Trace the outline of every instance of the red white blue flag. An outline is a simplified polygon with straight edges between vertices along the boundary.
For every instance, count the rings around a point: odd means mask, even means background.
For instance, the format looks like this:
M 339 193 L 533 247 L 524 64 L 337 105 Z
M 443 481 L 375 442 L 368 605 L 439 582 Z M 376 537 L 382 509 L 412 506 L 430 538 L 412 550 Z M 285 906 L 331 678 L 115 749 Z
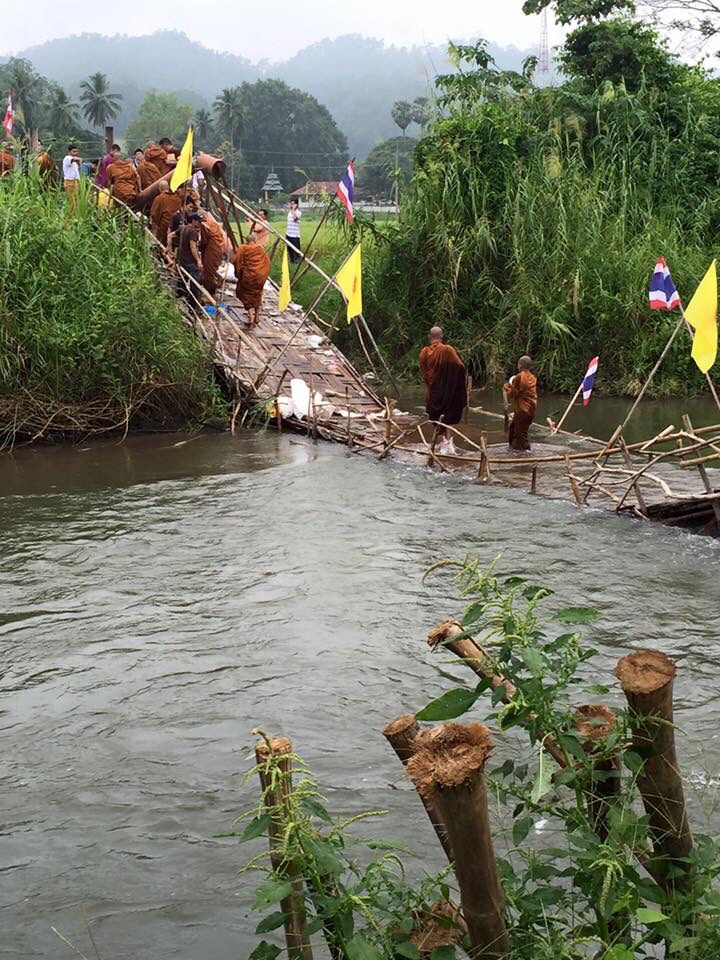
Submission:
M 595 356 L 590 362 L 582 382 L 583 404 L 585 406 L 589 405 L 591 393 L 593 388 L 594 380 L 598 367 L 599 357 Z
M 13 130 L 15 115 L 13 106 L 12 91 L 11 89 L 8 93 L 8 97 L 7 106 L 3 121 L 2 126 L 8 136 L 11 136 Z
M 352 223 L 354 214 L 353 202 L 354 188 L 354 159 L 348 163 L 346 171 L 341 180 L 336 191 L 336 195 L 340 200 L 345 208 L 347 221 Z
M 681 301 L 664 258 L 659 258 L 655 266 L 649 289 L 650 308 L 671 311 L 680 306 Z

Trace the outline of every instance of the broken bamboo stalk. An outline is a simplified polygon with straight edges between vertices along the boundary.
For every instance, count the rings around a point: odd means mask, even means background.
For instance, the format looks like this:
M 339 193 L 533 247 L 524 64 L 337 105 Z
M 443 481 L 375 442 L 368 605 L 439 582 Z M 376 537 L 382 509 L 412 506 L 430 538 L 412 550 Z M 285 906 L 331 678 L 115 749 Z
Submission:
M 593 829 L 600 839 L 604 842 L 609 834 L 608 817 L 611 804 L 620 795 L 620 774 L 618 757 L 614 755 L 610 756 L 603 756 L 603 743 L 617 726 L 617 717 L 613 710 L 603 704 L 588 704 L 575 708 L 575 727 L 586 753 L 595 760 L 588 782 L 583 786 L 586 807 Z
M 484 771 L 486 760 L 492 748 L 488 727 L 478 723 L 463 724 L 447 723 L 420 734 L 415 754 L 408 762 L 407 771 L 419 792 L 441 812 L 455 856 L 454 867 L 460 890 L 463 915 L 467 927 L 470 944 L 469 956 L 476 960 L 502 960 L 509 955 L 510 942 L 504 919 L 504 896 L 498 874 L 491 834 Z
M 630 721 L 633 732 L 633 747 L 643 759 L 643 766 L 637 776 L 637 783 L 649 821 L 654 850 L 651 859 L 653 874 L 657 873 L 670 888 L 675 884 L 668 872 L 673 865 L 686 875 L 691 866 L 687 861 L 693 847 L 681 776 L 678 766 L 673 723 L 673 684 L 676 671 L 675 663 L 665 654 L 655 650 L 636 651 L 620 659 L 615 670 L 631 711 Z
M 397 717 L 384 728 L 383 734 L 390 744 L 405 768 L 415 752 L 415 741 L 420 732 L 419 724 L 412 714 L 405 714 Z M 452 849 L 441 817 L 435 808 L 426 799 L 423 795 L 419 794 L 422 803 L 438 839 L 451 863 L 453 859 Z
M 285 923 L 285 935 L 289 960 L 312 960 L 312 949 L 305 931 L 305 913 L 303 903 L 303 885 L 302 874 L 297 864 L 287 860 L 282 850 L 286 823 L 290 817 L 290 796 L 292 789 L 292 743 L 287 737 L 259 741 L 255 750 L 259 777 L 263 793 L 263 804 L 270 818 L 268 830 L 271 863 L 276 873 L 285 875 L 292 885 L 294 891 L 281 901 L 281 909 L 287 916 Z M 273 767 L 280 773 L 279 777 L 272 777 Z
M 564 458 L 566 471 L 569 479 L 571 490 L 578 506 L 583 506 L 583 500 L 579 488 L 577 480 L 571 469 L 570 462 L 568 455 L 566 454 Z

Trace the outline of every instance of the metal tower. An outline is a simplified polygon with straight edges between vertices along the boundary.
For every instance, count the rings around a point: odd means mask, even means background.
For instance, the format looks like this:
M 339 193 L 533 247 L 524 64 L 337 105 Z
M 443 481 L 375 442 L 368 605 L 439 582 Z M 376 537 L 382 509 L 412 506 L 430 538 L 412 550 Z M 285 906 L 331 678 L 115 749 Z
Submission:
M 542 81 L 547 82 L 550 75 L 550 58 L 548 32 L 548 13 L 546 8 L 542 11 L 541 18 L 541 29 L 538 60 L 537 71 L 538 78 Z

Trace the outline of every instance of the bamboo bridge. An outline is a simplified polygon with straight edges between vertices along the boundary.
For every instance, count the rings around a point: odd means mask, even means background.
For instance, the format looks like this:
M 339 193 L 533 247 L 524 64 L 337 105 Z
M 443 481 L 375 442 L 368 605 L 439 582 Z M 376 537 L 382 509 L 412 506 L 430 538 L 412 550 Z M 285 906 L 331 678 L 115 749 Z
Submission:
M 607 442 L 535 424 L 549 441 L 531 455 L 516 455 L 503 443 L 490 443 L 488 430 L 473 439 L 470 427 L 448 427 L 458 444 L 456 453 L 442 452 L 437 448 L 438 423 L 396 410 L 396 401 L 380 397 L 331 340 L 333 324 L 328 325 L 314 312 L 319 296 L 307 310 L 292 302 L 283 312 L 278 307 L 278 286 L 270 279 L 266 285 L 260 321 L 253 329 L 244 324 L 245 310 L 225 282 L 215 299 L 205 290 L 202 303 L 191 294 L 188 319 L 197 334 L 210 345 L 214 362 L 235 401 L 232 431 L 256 410 L 279 429 L 302 431 L 313 437 L 346 444 L 350 451 L 401 460 L 469 478 L 483 484 L 496 482 L 553 498 L 568 498 L 580 507 L 592 506 L 715 535 L 720 535 L 720 491 L 712 483 L 706 466 L 720 459 L 720 424 L 696 429 L 686 416 L 680 429 L 671 425 L 646 442 L 627 444 L 620 426 Z M 201 154 L 196 161 L 206 176 L 206 204 L 223 224 L 234 245 L 243 234 L 243 221 L 256 219 L 256 213 L 233 194 L 225 182 L 223 161 Z M 363 317 L 355 326 L 368 364 L 374 366 L 365 341 L 376 347 Z M 323 292 L 336 284 L 309 256 L 302 262 L 323 280 Z M 285 237 L 268 225 L 278 244 L 286 243 Z M 498 415 L 481 410 L 489 419 Z

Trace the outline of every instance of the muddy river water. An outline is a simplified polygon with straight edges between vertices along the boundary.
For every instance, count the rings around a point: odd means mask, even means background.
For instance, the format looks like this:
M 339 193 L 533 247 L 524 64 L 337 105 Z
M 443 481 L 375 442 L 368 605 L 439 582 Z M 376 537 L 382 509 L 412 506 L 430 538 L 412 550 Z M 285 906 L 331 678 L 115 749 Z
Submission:
M 556 590 L 560 604 L 594 604 L 602 612 L 587 637 L 604 655 L 594 662 L 597 681 L 609 681 L 618 655 L 651 644 L 678 658 L 678 721 L 684 731 L 680 748 L 696 815 L 716 821 L 713 804 L 720 762 L 719 662 L 720 542 L 498 487 L 486 487 L 401 464 L 376 461 L 300 437 L 246 432 L 239 435 L 155 436 L 69 447 L 20 450 L 0 458 L 0 742 L 0 958 L 72 957 L 50 928 L 55 927 L 90 955 L 80 904 L 88 911 L 102 955 L 113 960 L 241 960 L 248 955 L 257 916 L 248 911 L 252 878 L 238 873 L 248 852 L 230 840 L 212 839 L 255 800 L 255 784 L 243 785 L 256 726 L 289 736 L 313 767 L 332 808 L 348 815 L 373 808 L 389 811 L 375 831 L 411 842 L 422 865 L 440 864 L 435 841 L 380 732 L 397 713 L 417 709 L 449 685 L 423 641 L 430 626 L 462 609 L 449 579 L 420 583 L 426 566 L 447 556 L 477 555 Z M 679 420 L 678 408 L 650 404 L 636 430 L 645 435 Z M 607 436 L 621 407 L 594 421 L 589 432 Z M 713 410 L 701 402 L 689 408 L 696 422 L 712 422 Z

